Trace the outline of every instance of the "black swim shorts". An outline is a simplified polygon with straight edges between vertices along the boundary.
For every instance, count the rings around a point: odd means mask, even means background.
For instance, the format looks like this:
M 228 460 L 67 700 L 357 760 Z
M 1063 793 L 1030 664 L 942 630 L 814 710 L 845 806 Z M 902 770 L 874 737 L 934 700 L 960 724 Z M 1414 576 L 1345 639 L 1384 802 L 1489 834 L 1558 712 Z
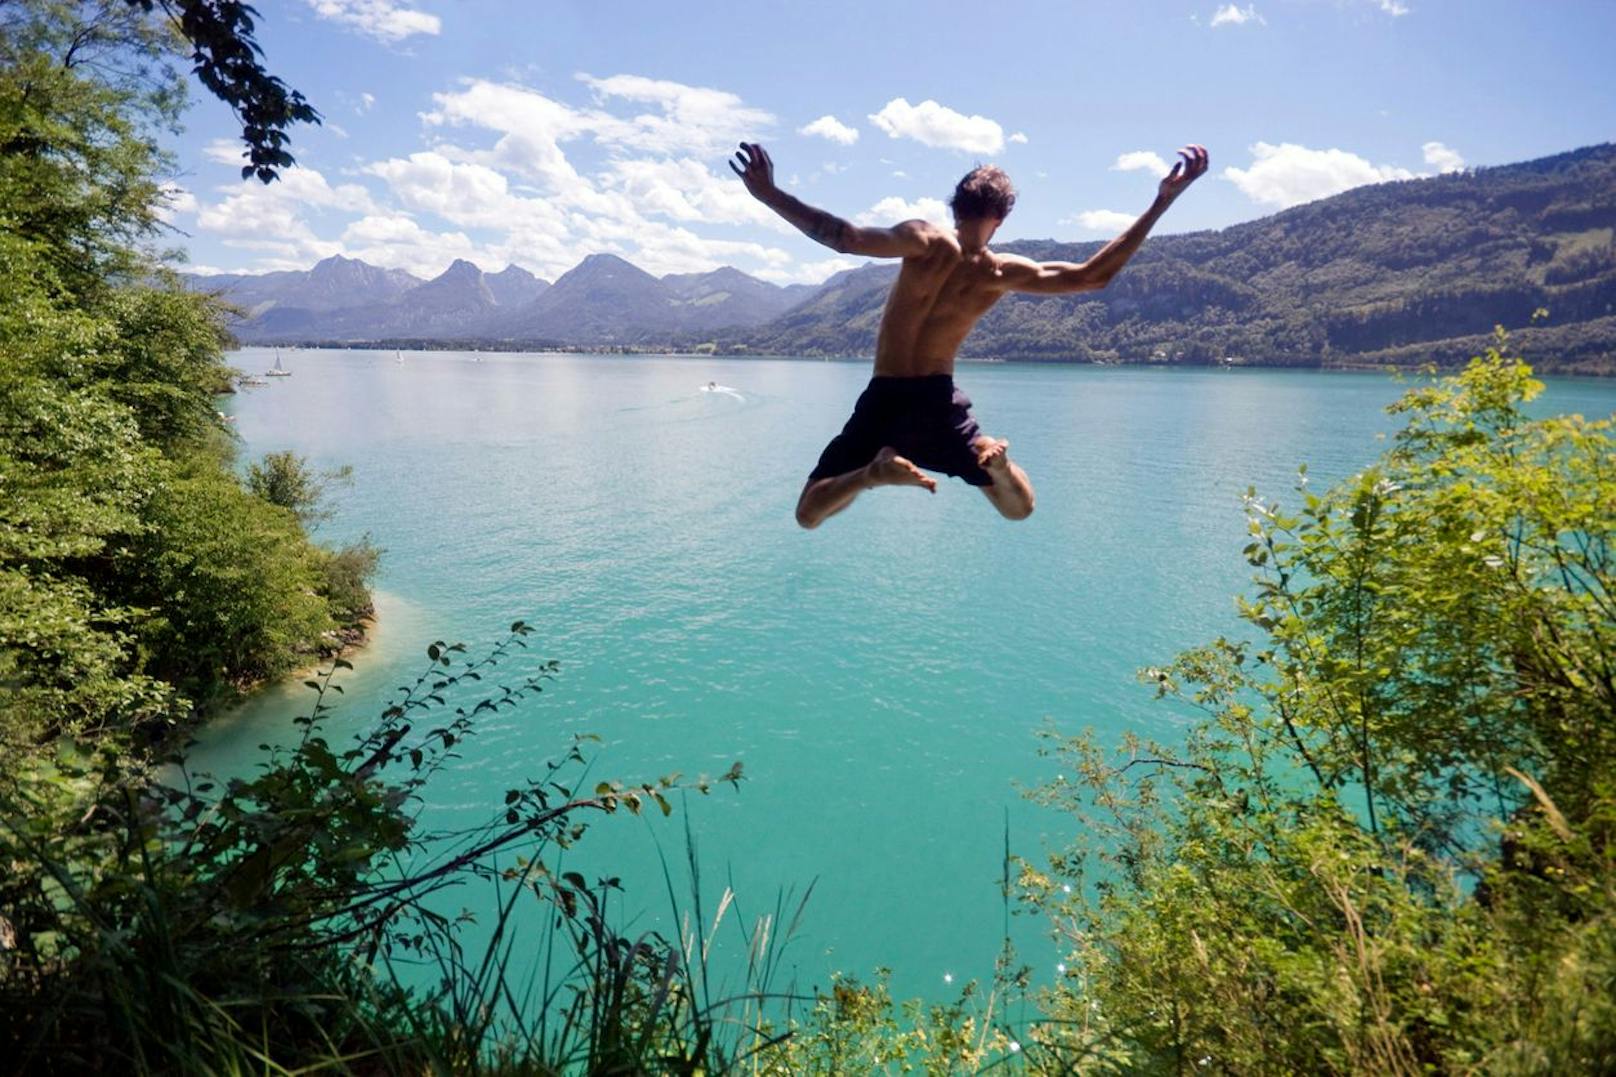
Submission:
M 859 398 L 844 429 L 825 448 L 809 477 L 810 481 L 842 474 L 867 465 L 881 448 L 889 446 L 921 468 L 960 478 L 972 486 L 992 486 L 992 477 L 977 464 L 977 453 L 969 443 L 982 433 L 971 412 L 971 400 L 954 385 L 951 374 L 914 377 L 875 376 Z

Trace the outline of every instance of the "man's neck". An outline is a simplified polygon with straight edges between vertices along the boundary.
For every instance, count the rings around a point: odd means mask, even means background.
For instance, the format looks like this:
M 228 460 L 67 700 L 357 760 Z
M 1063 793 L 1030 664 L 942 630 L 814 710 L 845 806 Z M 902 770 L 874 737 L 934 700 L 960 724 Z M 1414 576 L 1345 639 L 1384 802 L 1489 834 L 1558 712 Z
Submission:
M 995 222 L 991 227 L 985 227 L 984 222 L 970 221 L 956 223 L 955 233 L 963 254 L 968 257 L 977 255 L 985 251 L 997 226 Z

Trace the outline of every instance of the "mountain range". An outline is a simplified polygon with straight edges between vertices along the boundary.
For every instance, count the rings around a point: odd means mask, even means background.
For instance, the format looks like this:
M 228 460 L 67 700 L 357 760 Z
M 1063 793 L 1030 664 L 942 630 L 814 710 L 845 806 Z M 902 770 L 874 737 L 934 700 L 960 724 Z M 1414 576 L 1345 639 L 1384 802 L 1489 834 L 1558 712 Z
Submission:
M 1495 323 L 1511 329 L 1526 356 L 1542 370 L 1616 372 L 1616 145 L 1606 144 L 1518 164 L 1367 186 L 1221 230 L 1153 237 L 1109 288 L 1094 294 L 1007 297 L 983 318 L 962 349 L 962 357 L 1056 361 L 1345 365 L 1460 361 L 1483 348 Z M 713 347 L 735 354 L 869 355 L 896 264 L 872 263 L 837 274 L 818 286 L 778 287 L 731 268 L 656 278 L 614 255 L 592 255 L 550 285 L 514 266 L 491 276 L 462 260 L 431 281 L 338 257 L 302 272 L 191 278 L 193 286 L 219 292 L 244 311 L 235 332 L 244 341 L 294 342 L 384 340 L 476 342 L 507 347 L 530 345 Z M 1082 261 L 1101 246 L 1047 240 L 994 245 L 1041 260 Z
M 490 275 L 469 261 L 456 260 L 441 274 L 425 282 L 401 270 L 384 270 L 340 255 L 325 259 L 306 271 L 187 277 L 189 287 L 219 295 L 240 312 L 231 329 L 243 343 L 418 341 L 517 341 L 538 344 L 624 345 L 762 324 L 795 305 L 811 287 L 779 287 L 727 266 L 710 272 L 654 277 L 614 254 L 589 255 L 552 284 L 515 265 Z

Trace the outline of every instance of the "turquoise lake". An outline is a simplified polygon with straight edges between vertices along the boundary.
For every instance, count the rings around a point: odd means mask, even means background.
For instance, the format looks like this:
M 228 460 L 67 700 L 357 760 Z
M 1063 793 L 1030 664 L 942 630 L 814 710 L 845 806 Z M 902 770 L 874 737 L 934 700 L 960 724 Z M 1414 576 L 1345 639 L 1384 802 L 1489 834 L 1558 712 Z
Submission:
M 289 377 L 230 399 L 245 460 L 281 448 L 354 471 L 319 539 L 338 542 L 367 531 L 386 550 L 379 578 L 381 620 L 347 685 L 335 723 L 360 723 L 421 668 L 431 639 L 464 640 L 475 654 L 519 617 L 537 626 L 521 669 L 544 657 L 561 662 L 560 678 L 539 697 L 487 721 L 428 790 L 428 823 L 463 826 L 483 818 L 581 731 L 600 735 L 590 778 L 638 782 L 672 771 L 717 774 L 742 761 L 747 782 L 679 800 L 672 819 L 599 818 L 568 867 L 621 876 L 639 929 L 673 930 L 656 849 L 682 862 L 687 817 L 712 899 L 729 882 L 745 919 L 771 909 L 781 888 L 817 886 L 788 958 L 802 987 L 890 966 L 898 995 L 947 993 L 944 982 L 989 977 L 1004 929 L 999 880 L 1007 813 L 1012 850 L 1030 857 L 1069 838 L 1076 823 L 1025 803 L 1019 790 L 1054 773 L 1034 734 L 1045 725 L 1174 738 L 1187 716 L 1153 700 L 1134 672 L 1223 633 L 1242 633 L 1232 600 L 1248 583 L 1241 497 L 1248 486 L 1293 503 L 1296 464 L 1305 462 L 1315 488 L 1371 462 L 1400 386 L 1383 374 L 964 363 L 957 375 L 985 431 L 1006 438 L 1038 490 L 1034 517 L 1010 524 L 963 482 L 873 492 L 813 533 L 798 529 L 791 514 L 804 477 L 870 377 L 868 363 L 508 354 L 284 350 Z M 192 767 L 226 775 L 251 769 L 261 742 L 287 738 L 309 691 L 275 687 L 203 730 Z M 1538 410 L 1607 415 L 1616 409 L 1616 382 L 1553 380 Z M 1032 919 L 1013 928 L 1022 960 L 1051 970 L 1059 955 Z M 250 348 L 231 357 L 245 371 L 267 370 L 274 352 Z M 736 392 L 701 392 L 710 380 Z

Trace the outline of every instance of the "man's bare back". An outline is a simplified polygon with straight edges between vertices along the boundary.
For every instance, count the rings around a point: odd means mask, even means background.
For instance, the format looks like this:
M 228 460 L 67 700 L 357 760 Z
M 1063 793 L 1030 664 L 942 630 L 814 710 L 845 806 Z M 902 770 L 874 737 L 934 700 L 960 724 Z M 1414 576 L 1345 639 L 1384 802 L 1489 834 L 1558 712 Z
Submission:
M 1058 294 L 1102 289 L 1123 267 L 1173 200 L 1209 167 L 1206 150 L 1196 144 L 1179 151 L 1182 159 L 1162 181 L 1156 201 L 1136 223 L 1085 263 L 1041 262 L 989 250 L 987 244 L 1014 204 L 1015 196 L 1004 173 L 991 165 L 977 168 L 960 181 L 952 201 L 956 228 L 950 231 L 925 221 L 907 221 L 890 228 L 862 228 L 804 203 L 774 186 L 772 161 L 760 145 L 743 143 L 730 164 L 753 195 L 811 238 L 839 252 L 904 260 L 886 303 L 877 339 L 874 375 L 843 431 L 827 446 L 799 497 L 796 517 L 808 529 L 848 506 L 863 490 L 880 485 L 916 485 L 935 492 L 936 484 L 922 469 L 953 475 L 979 487 L 1005 518 L 1023 520 L 1033 512 L 1034 495 L 1026 474 L 1008 456 L 1008 442 L 980 433 L 968 398 L 952 384 L 957 352 L 977 321 L 1007 292 Z
M 955 356 L 970 330 L 1004 293 L 995 286 L 999 273 L 996 256 L 985 248 L 966 255 L 957 235 L 923 222 L 916 222 L 918 230 L 929 230 L 926 252 L 916 257 L 906 257 L 886 302 L 878 336 L 874 371 L 877 375 L 903 377 L 953 373 Z

